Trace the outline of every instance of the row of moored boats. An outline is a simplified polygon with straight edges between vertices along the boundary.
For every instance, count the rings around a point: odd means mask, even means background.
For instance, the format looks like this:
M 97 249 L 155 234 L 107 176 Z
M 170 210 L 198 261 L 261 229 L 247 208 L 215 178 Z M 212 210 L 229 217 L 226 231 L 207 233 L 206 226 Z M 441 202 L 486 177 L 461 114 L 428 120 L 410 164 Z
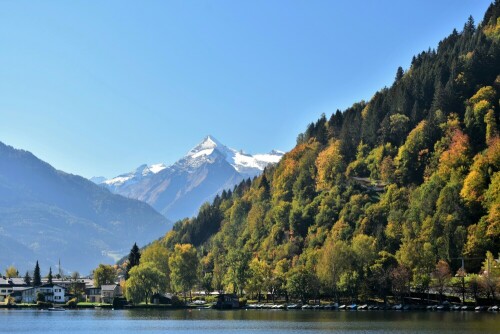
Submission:
M 245 309 L 279 309 L 283 310 L 288 309 L 319 310 L 323 309 L 328 310 L 400 310 L 398 311 L 415 310 L 442 311 L 481 311 L 500 312 L 500 306 L 478 306 L 456 305 L 448 305 L 444 304 L 438 305 L 404 305 L 400 304 L 392 305 L 373 305 L 363 304 L 359 305 L 355 304 L 348 304 L 338 305 L 337 303 L 333 304 L 312 305 L 308 304 L 303 305 L 301 304 L 278 304 L 261 303 L 257 304 L 250 304 L 246 305 Z

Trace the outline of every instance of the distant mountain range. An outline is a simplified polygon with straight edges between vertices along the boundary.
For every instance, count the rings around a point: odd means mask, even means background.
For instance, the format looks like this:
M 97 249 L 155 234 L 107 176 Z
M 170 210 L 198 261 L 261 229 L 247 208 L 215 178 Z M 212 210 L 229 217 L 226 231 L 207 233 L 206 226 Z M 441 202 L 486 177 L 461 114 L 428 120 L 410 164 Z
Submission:
M 135 241 L 141 246 L 165 234 L 173 225 L 146 203 L 116 195 L 82 177 L 58 171 L 29 152 L 15 149 L 0 142 L 0 265 L 2 270 L 13 263 L 19 271 L 32 270 L 37 259 L 45 273 L 50 265 L 54 271 L 60 258 L 63 269 L 69 271 L 78 270 L 82 274 L 87 274 L 100 263 L 112 263 L 129 251 Z
M 164 164 L 142 165 L 132 171 L 107 180 L 102 177 L 93 177 L 92 181 L 105 187 L 116 194 L 146 202 L 172 221 L 195 215 L 202 204 L 213 199 L 219 193 L 226 189 L 230 189 L 245 179 L 254 177 L 260 174 L 269 163 L 278 163 L 284 153 L 274 150 L 268 154 L 261 154 L 251 155 L 229 148 L 218 141 L 212 136 L 206 136 L 201 143 L 188 152 L 185 156 L 169 167 Z

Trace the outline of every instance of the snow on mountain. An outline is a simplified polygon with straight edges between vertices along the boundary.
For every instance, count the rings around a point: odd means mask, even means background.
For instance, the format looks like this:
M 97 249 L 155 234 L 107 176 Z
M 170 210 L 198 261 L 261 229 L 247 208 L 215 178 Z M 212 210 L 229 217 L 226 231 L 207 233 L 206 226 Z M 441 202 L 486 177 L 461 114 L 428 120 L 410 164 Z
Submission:
M 202 204 L 207 201 L 211 201 L 216 195 L 226 189 L 230 189 L 243 180 L 259 175 L 269 163 L 278 163 L 284 153 L 274 150 L 267 154 L 258 154 L 252 155 L 225 146 L 212 136 L 208 135 L 182 158 L 170 166 L 164 164 L 142 165 L 132 171 L 99 183 L 113 192 L 127 197 L 141 200 L 148 203 L 168 218 L 174 220 L 194 215 Z
M 261 173 L 269 163 L 278 163 L 284 153 L 279 151 L 274 150 L 268 154 L 260 154 L 252 155 L 228 147 L 222 144 L 213 137 L 209 135 L 198 145 L 190 151 L 188 153 L 185 159 L 191 161 L 191 165 L 195 166 L 200 164 L 200 158 L 207 157 L 211 157 L 215 154 L 221 154 L 225 159 L 234 169 L 245 177 L 253 177 Z
M 111 179 L 100 182 L 112 187 L 118 187 L 127 183 L 134 183 L 143 178 L 151 175 L 156 174 L 168 167 L 161 163 L 159 164 L 154 164 L 150 166 L 144 164 L 140 166 L 132 171 L 128 173 L 120 175 Z
M 153 174 L 157 174 L 158 173 L 167 167 L 165 164 L 159 163 L 161 164 L 154 164 L 150 166 L 149 165 L 149 169 Z

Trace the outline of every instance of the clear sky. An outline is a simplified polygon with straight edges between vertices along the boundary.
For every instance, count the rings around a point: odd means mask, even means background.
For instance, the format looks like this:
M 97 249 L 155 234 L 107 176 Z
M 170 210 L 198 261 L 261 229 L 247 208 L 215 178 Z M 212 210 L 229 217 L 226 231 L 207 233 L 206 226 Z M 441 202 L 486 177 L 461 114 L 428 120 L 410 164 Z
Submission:
M 273 149 L 288 150 L 294 146 L 297 135 L 324 112 L 327 116 L 338 108 L 343 109 L 362 99 L 368 100 L 377 90 L 392 84 L 398 66 L 408 67 L 413 55 L 434 46 L 455 28 L 460 31 L 469 15 L 480 21 L 490 1 L 480 0 L 456 1 L 393 1 L 381 0 L 349 1 L 279 0 L 177 1 L 49 1 L 0 0 L 0 141 L 32 152 L 58 169 L 88 177 L 99 175 L 111 177 L 130 170 L 143 163 L 173 163 L 209 133 L 228 146 L 251 153 L 264 153 Z

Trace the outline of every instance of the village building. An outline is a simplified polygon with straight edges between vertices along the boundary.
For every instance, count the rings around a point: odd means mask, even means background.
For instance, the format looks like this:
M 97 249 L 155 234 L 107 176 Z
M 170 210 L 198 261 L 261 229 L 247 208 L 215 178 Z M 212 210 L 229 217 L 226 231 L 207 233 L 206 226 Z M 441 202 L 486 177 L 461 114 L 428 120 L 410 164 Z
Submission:
M 113 285 L 102 285 L 101 288 L 101 302 L 104 303 L 112 303 L 114 298 L 117 297 L 122 297 L 123 293 L 121 288 L 120 285 L 116 284 L 111 284 Z
M 2 276 L 0 276 L 0 302 L 4 302 L 7 296 L 8 296 L 17 291 L 24 289 L 28 287 L 23 278 L 9 278 Z
M 66 289 L 62 286 L 55 284 L 45 284 L 38 287 L 32 287 L 25 289 L 21 291 L 22 298 L 21 299 L 23 303 L 36 303 L 38 294 L 41 293 L 45 296 L 45 302 L 58 303 L 64 303 L 68 301 L 69 297 L 66 293 Z
M 87 302 L 96 303 L 101 303 L 101 288 L 93 286 L 89 287 L 88 286 L 85 290 L 86 300 Z

